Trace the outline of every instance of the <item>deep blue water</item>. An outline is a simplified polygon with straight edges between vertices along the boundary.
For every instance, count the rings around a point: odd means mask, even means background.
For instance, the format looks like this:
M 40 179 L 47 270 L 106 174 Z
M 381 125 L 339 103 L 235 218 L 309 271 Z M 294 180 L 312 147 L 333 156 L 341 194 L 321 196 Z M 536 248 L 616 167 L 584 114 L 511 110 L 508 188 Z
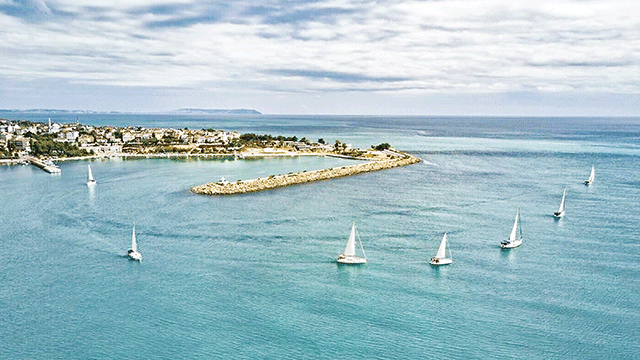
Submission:
M 386 141 L 425 160 L 417 165 L 247 195 L 230 197 L 206 197 L 189 194 L 188 187 L 220 178 L 241 179 L 345 164 L 347 159 L 299 158 L 235 161 L 151 159 L 61 162 L 62 174 L 56 177 L 27 166 L 0 167 L 0 359 L 69 359 L 154 358 L 289 359 L 412 359 L 417 358 L 634 359 L 640 348 L 640 119 L 602 118 L 297 117 L 293 116 L 186 117 L 143 115 L 86 115 L 78 121 L 98 125 L 209 128 L 345 141 L 364 148 Z M 352 221 L 356 222 L 369 262 L 361 267 L 338 266 L 334 258 L 344 249 Z M 517 206 L 521 208 L 524 245 L 510 251 L 501 251 L 498 243 L 509 234 Z M 428 266 L 444 231 L 448 232 L 455 263 L 439 269 Z M 142 263 L 124 259 L 135 221 Z M 558 221 L 551 217 L 567 187 L 566 217 Z M 89 162 L 99 183 L 92 192 L 84 183 Z M 583 185 L 593 163 L 596 167 L 596 182 L 590 188 Z M 53 121 L 74 122 L 76 115 L 62 115 Z

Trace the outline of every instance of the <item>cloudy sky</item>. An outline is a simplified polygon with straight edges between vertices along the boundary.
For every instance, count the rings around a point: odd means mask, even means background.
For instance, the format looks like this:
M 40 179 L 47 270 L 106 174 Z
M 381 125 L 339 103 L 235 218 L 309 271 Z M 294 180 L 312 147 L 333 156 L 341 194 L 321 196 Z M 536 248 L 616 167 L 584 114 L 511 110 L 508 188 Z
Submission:
M 242 0 L 208 1 L 186 0 L 0 0 L 0 108 L 11 109 L 45 108 L 129 111 L 162 111 L 185 107 L 212 108 L 251 108 L 271 114 L 543 115 L 640 115 L 640 1 L 557 0 L 553 1 L 449 0 L 417 1 L 391 0 Z

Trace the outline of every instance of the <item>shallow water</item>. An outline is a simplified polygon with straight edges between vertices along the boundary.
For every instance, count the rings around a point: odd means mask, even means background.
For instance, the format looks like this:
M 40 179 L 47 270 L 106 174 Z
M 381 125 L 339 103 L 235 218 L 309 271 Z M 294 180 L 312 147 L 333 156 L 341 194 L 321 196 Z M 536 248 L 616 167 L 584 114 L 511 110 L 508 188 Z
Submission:
M 636 119 L 564 119 L 265 117 L 159 119 L 156 126 L 208 127 L 350 142 L 363 148 L 386 141 L 425 160 L 417 165 L 239 196 L 207 197 L 190 194 L 188 187 L 224 177 L 233 180 L 347 164 L 348 160 L 325 158 L 293 158 L 229 161 L 156 159 L 61 162 L 62 174 L 56 177 L 27 166 L 0 167 L 0 304 L 3 324 L 0 328 L 0 358 L 126 358 L 134 354 L 142 358 L 285 358 L 296 359 L 341 358 L 394 359 L 421 358 L 636 358 L 640 350 L 640 204 L 640 121 Z M 364 267 L 337 266 L 336 255 L 344 249 L 352 221 L 357 225 L 369 262 Z M 509 235 L 517 206 L 521 208 L 524 245 L 510 251 L 501 250 L 498 243 Z M 441 269 L 428 266 L 444 231 L 448 231 L 454 263 Z M 152 116 L 95 115 L 86 122 L 97 124 L 154 124 Z M 143 262 L 126 260 L 134 221 Z M 567 187 L 566 216 L 559 221 L 552 218 Z M 85 185 L 86 165 L 90 163 L 98 183 L 92 191 Z M 596 183 L 590 187 L 583 185 L 593 163 L 596 167 Z

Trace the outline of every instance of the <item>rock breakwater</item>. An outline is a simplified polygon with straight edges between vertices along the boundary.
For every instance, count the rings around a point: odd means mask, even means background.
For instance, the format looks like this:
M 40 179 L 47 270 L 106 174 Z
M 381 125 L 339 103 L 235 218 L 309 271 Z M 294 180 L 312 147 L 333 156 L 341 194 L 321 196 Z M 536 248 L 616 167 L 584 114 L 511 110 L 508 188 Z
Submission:
M 263 191 L 287 186 L 342 177 L 408 165 L 420 162 L 421 160 L 407 154 L 400 156 L 385 160 L 377 160 L 336 168 L 331 168 L 306 172 L 293 173 L 281 175 L 273 175 L 268 177 L 230 183 L 224 182 L 214 182 L 201 185 L 190 188 L 193 193 L 205 195 L 227 195 L 242 194 Z

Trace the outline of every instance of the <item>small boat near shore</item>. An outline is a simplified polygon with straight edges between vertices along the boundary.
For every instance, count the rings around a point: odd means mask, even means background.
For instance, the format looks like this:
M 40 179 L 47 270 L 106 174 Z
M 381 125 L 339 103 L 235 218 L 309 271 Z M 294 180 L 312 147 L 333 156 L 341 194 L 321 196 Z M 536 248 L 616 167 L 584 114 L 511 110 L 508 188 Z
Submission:
M 595 179 L 595 167 L 593 164 L 592 167 L 589 178 L 583 183 L 588 186 L 592 184 L 594 184 L 593 183 Z
M 516 214 L 514 224 L 508 239 L 502 241 L 500 245 L 502 249 L 509 249 L 517 247 L 521 245 L 523 241 L 521 228 L 520 223 L 520 211 L 518 207 Z
M 445 232 L 440 243 L 437 253 L 434 257 L 431 258 L 430 263 L 432 265 L 437 266 L 451 264 L 452 262 L 451 251 L 449 246 L 448 245 L 447 237 L 447 233 Z M 449 249 L 449 257 L 446 257 L 446 251 L 448 247 Z
M 566 187 L 563 192 L 562 200 L 561 201 L 558 211 L 553 214 L 556 219 L 559 219 L 565 215 L 565 209 L 564 211 L 565 205 L 565 201 L 566 191 Z
M 363 264 L 367 262 L 366 256 L 359 235 L 356 231 L 355 221 L 352 226 L 349 238 L 344 252 L 338 255 L 337 263 L 341 264 Z M 356 256 L 356 234 L 363 254 L 362 258 Z
M 221 178 L 216 184 L 223 186 L 228 185 L 229 183 L 229 182 L 223 175 Z
M 137 245 L 135 230 L 135 224 L 133 225 L 132 236 L 132 243 L 131 248 L 128 252 L 127 254 L 130 260 L 142 261 L 142 256 L 140 252 L 138 252 Z

